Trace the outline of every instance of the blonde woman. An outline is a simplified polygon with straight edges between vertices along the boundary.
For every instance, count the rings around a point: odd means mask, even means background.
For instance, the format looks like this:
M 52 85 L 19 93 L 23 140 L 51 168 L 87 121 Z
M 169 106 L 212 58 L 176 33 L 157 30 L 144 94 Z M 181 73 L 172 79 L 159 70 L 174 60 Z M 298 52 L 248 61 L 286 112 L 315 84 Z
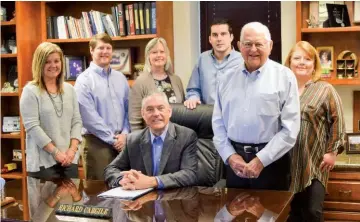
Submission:
M 63 53 L 59 46 L 48 42 L 44 42 L 39 45 L 35 51 L 32 63 L 32 68 L 33 80 L 24 87 L 20 101 L 20 110 L 25 128 L 26 132 L 26 166 L 29 176 L 40 178 L 69 177 L 74 178 L 78 177 L 77 163 L 79 155 L 78 146 L 81 140 L 81 136 L 82 122 L 76 95 L 72 85 L 64 82 L 64 68 Z
M 129 98 L 129 119 L 131 127 L 131 131 L 139 130 L 145 128 L 145 125 L 141 115 L 141 103 L 142 99 L 153 92 L 157 91 L 164 92 L 168 99 L 169 103 L 182 103 L 184 100 L 184 89 L 180 78 L 173 74 L 173 69 L 169 51 L 165 39 L 161 38 L 155 38 L 150 40 L 145 49 L 145 64 L 143 73 L 137 78 L 131 90 Z
M 299 41 L 291 50 L 286 60 L 285 65 L 293 71 L 297 79 L 300 98 L 301 124 L 296 144 L 292 150 L 292 184 L 291 189 L 295 194 L 291 204 L 290 221 L 310 221 L 314 222 L 319 221 L 323 221 L 323 204 L 330 170 L 334 167 L 336 155 L 343 150 L 344 143 L 345 129 L 341 99 L 332 85 L 320 79 L 321 69 L 320 58 L 315 48 L 309 43 L 305 41 Z

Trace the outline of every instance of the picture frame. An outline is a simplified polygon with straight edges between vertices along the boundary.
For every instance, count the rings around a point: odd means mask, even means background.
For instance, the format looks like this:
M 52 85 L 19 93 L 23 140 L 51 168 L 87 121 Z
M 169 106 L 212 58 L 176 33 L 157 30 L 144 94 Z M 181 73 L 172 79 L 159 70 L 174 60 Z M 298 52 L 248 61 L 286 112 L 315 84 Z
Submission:
M 356 23 L 360 23 L 360 1 L 355 1 L 354 4 L 354 17 L 353 22 Z
M 124 74 L 125 75 L 130 75 L 134 72 L 133 71 L 131 48 L 115 48 L 117 49 L 113 49 L 112 58 L 110 65 L 111 68 Z
M 358 133 L 347 133 L 346 140 L 347 141 L 346 148 L 346 154 L 360 154 L 360 132 L 356 132 Z
M 332 27 L 346 27 L 351 26 L 349 16 L 348 10 L 346 5 L 340 4 L 326 4 L 329 21 L 329 26 Z
M 64 55 L 65 65 L 65 72 L 66 70 L 65 80 L 76 80 L 76 79 L 81 73 L 85 71 L 86 67 L 86 57 L 84 56 L 76 56 Z
M 18 116 L 4 116 L 3 119 L 2 132 L 6 133 L 19 132 L 20 132 L 20 117 Z
M 20 149 L 13 149 L 13 161 L 22 161 L 22 153 Z
M 332 46 L 323 46 L 321 47 L 316 47 L 317 51 L 319 55 L 321 66 L 323 73 L 328 71 L 329 70 L 333 70 L 334 68 L 334 62 L 335 58 L 334 53 L 334 47 Z
M 320 27 L 326 27 L 326 25 L 324 25 L 324 21 L 325 22 L 325 24 L 328 19 L 328 14 L 326 4 L 328 3 L 332 4 L 335 2 L 333 1 L 319 1 L 317 2 L 318 6 L 317 8 L 318 12 L 317 17 L 317 22 L 318 22 Z M 314 5 L 314 3 L 309 3 L 313 5 Z M 313 7 L 315 6 L 311 6 Z

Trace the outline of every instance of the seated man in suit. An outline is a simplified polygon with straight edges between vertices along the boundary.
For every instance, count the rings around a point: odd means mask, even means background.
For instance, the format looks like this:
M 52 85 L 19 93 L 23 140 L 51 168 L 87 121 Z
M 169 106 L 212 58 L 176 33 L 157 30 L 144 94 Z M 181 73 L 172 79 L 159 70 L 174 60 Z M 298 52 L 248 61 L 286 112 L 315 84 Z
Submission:
M 111 188 L 121 186 L 125 189 L 131 189 L 160 188 L 158 189 L 180 187 L 196 185 L 197 181 L 196 176 L 198 158 L 197 157 L 197 137 L 195 132 L 188 128 L 169 122 L 172 112 L 172 110 L 164 93 L 155 92 L 143 99 L 141 111 L 143 118 L 148 126 L 145 129 L 128 134 L 125 149 L 105 168 L 104 173 L 105 180 Z

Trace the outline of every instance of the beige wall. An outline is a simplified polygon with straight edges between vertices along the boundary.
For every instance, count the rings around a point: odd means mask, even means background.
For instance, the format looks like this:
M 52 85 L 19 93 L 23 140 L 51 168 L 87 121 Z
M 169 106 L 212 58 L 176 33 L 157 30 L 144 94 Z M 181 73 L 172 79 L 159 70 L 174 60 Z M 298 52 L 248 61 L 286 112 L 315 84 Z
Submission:
M 176 1 L 173 3 L 174 23 L 174 53 L 175 73 L 181 77 L 184 87 L 186 87 L 193 68 L 197 61 L 197 59 L 200 54 L 200 25 L 199 17 L 200 11 L 199 2 L 180 2 Z M 282 17 L 281 21 L 282 43 L 282 60 L 284 61 L 290 49 L 296 42 L 296 2 L 283 1 L 285 2 L 281 2 L 281 13 Z M 353 120 L 353 90 L 360 90 L 360 86 L 354 86 L 350 87 L 342 86 L 335 86 L 342 100 L 343 104 L 347 132 L 352 132 L 353 128 L 352 124 Z
M 192 70 L 195 65 L 200 54 L 200 23 L 199 18 L 200 10 L 200 6 L 199 2 L 195 1 L 190 2 L 184 1 L 173 1 L 174 31 L 174 67 L 175 73 L 181 77 L 184 87 L 186 87 L 189 79 L 191 75 Z

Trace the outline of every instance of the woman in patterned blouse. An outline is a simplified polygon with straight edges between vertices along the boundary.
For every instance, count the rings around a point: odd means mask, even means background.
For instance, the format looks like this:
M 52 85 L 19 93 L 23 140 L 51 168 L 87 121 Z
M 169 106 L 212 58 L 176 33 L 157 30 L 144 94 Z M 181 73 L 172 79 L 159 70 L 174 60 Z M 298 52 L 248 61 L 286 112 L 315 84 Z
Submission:
M 293 71 L 297 79 L 300 98 L 301 120 L 301 126 L 297 141 L 292 151 L 292 175 L 293 179 L 291 189 L 295 194 L 291 206 L 290 221 L 309 221 L 314 222 L 323 220 L 323 204 L 330 170 L 334 167 L 336 156 L 338 153 L 342 152 L 344 144 L 345 129 L 341 99 L 332 85 L 320 79 L 321 71 L 321 66 L 319 56 L 315 48 L 309 43 L 305 41 L 299 41 L 291 50 L 286 60 L 285 65 Z
M 184 92 L 183 85 L 180 78 L 173 74 L 173 69 L 169 51 L 165 39 L 161 38 L 155 38 L 150 40 L 145 49 L 145 64 L 143 73 L 137 78 L 131 89 L 129 97 L 129 119 L 131 127 L 131 131 L 139 130 L 145 128 L 145 125 L 141 115 L 141 102 L 143 98 L 155 91 L 165 92 L 170 103 L 183 103 L 184 99 Z

